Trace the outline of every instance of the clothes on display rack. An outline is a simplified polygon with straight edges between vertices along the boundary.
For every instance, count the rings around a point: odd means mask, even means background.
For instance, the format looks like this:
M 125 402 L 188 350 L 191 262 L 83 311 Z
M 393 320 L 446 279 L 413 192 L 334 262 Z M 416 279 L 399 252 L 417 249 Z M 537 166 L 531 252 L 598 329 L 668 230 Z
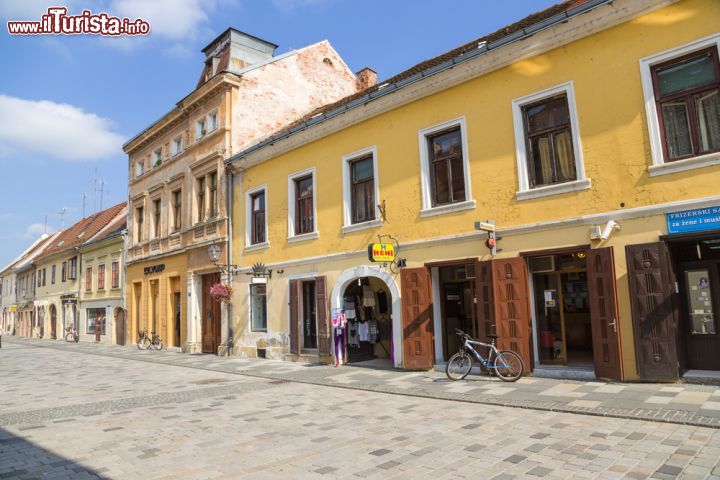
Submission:
M 371 320 L 367 322 L 368 326 L 368 341 L 372 344 L 377 343 L 379 336 L 378 322 L 375 320 Z
M 358 337 L 360 341 L 365 341 L 365 342 L 369 341 L 369 321 L 364 321 L 366 322 L 360 322 L 358 325 Z
M 349 322 L 347 330 L 348 331 L 347 338 L 347 342 L 348 346 L 355 347 L 359 347 L 360 345 L 358 327 L 358 322 Z
M 365 307 L 375 307 L 376 303 L 375 298 L 375 293 L 372 287 L 368 285 L 363 286 L 363 296 L 362 305 Z
M 345 299 L 343 303 L 343 308 L 345 315 L 347 319 L 355 319 L 356 317 L 355 304 L 352 300 L 348 299 Z

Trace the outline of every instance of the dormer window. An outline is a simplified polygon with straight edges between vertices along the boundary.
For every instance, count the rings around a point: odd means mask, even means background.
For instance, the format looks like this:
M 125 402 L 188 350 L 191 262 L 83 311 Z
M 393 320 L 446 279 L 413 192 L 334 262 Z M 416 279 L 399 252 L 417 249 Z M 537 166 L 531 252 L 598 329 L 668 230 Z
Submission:
M 198 139 L 204 136 L 207 132 L 207 123 L 205 117 L 203 117 L 196 121 L 195 128 L 195 133 L 196 139 Z

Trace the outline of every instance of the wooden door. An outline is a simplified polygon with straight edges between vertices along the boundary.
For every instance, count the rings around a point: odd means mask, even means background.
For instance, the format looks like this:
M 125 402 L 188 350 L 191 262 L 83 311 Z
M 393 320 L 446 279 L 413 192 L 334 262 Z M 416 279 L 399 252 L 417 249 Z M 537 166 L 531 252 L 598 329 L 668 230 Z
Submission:
M 94 320 L 95 324 L 94 330 L 95 332 L 95 340 L 96 342 L 100 342 L 101 338 L 103 322 L 104 322 L 104 316 L 96 316 Z
M 116 337 L 116 341 L 117 345 L 125 345 L 125 333 L 126 329 L 125 324 L 125 312 L 121 309 L 117 309 L 115 319 Z
M 593 351 L 595 371 L 598 377 L 619 380 L 623 380 L 622 355 L 618 312 L 613 251 L 612 247 L 589 250 L 587 260 L 588 272 L 588 293 L 589 297 Z
M 203 294 L 202 301 L 202 349 L 203 353 L 216 353 L 220 342 L 221 333 L 220 328 L 221 323 L 220 302 L 215 301 L 210 295 L 210 290 L 213 285 L 220 282 L 220 273 L 202 275 L 202 281 Z
M 403 364 L 406 369 L 429 369 L 433 367 L 433 330 L 432 305 L 430 287 L 430 278 L 426 267 L 406 268 L 401 271 L 402 305 L 403 311 Z
M 296 355 L 300 353 L 300 316 L 300 280 L 290 280 L 289 285 L 289 298 L 290 317 L 289 334 L 289 352 Z
M 328 309 L 326 291 L 326 277 L 322 276 L 315 279 L 316 307 L 317 336 L 318 338 L 318 353 L 322 356 L 326 356 L 331 354 L 331 347 L 330 328 L 328 314 Z
M 527 267 L 524 259 L 520 257 L 492 260 L 494 307 L 499 349 L 508 349 L 514 351 L 520 355 L 528 373 L 532 370 L 532 361 L 530 345 L 531 321 L 530 317 L 528 279 Z
M 483 341 L 489 341 L 487 335 L 492 335 L 496 334 L 495 316 L 493 299 L 492 260 L 485 261 L 477 261 L 475 265 L 475 287 L 476 309 L 476 317 L 478 325 L 478 337 Z
M 720 333 L 718 329 L 717 313 L 720 309 L 720 264 L 714 261 L 687 263 L 679 265 L 679 277 L 682 311 L 680 326 L 680 338 L 684 337 L 685 345 L 686 367 L 690 369 L 707 370 L 720 370 Z
M 57 316 L 56 309 L 54 305 L 52 305 L 50 309 L 51 323 L 51 338 L 53 339 L 57 339 Z
M 677 347 L 677 309 L 674 294 L 675 288 L 674 277 L 666 244 L 662 242 L 625 246 L 628 266 L 628 277 L 632 308 L 634 339 L 640 379 L 644 381 L 677 381 L 679 374 Z

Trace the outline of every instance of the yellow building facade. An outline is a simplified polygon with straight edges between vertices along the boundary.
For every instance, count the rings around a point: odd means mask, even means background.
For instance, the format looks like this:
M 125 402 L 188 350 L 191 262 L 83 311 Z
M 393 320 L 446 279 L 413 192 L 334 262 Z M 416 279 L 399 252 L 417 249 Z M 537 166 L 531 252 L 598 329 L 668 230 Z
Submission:
M 686 370 L 720 370 L 717 327 L 720 221 L 720 119 L 718 112 L 720 4 L 712 0 L 652 1 L 622 0 L 542 12 L 540 20 L 524 21 L 412 69 L 345 102 L 346 112 L 321 111 L 283 134 L 234 156 L 233 259 L 247 275 L 236 275 L 233 311 L 237 343 L 248 356 L 258 351 L 288 359 L 330 360 L 336 353 L 331 324 L 350 296 L 357 310 L 377 321 L 381 337 L 359 357 L 390 357 L 395 367 L 428 368 L 442 363 L 457 350 L 456 327 L 482 337 L 497 334 L 501 346 L 521 352 L 527 369 L 541 375 L 630 380 L 674 380 Z M 406 266 L 369 262 L 367 249 L 374 241 L 394 245 Z M 476 229 L 476 222 L 490 220 L 497 228 L 496 256 L 485 243 L 489 233 Z M 273 275 L 251 275 L 250 265 L 262 263 Z

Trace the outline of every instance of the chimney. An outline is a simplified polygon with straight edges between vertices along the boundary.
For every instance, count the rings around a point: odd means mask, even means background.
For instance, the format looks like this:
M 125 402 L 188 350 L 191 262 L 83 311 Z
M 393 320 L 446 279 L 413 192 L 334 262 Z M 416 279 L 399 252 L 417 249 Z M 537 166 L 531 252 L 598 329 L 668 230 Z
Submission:
M 372 68 L 366 67 L 356 72 L 356 87 L 357 91 L 361 91 L 375 85 L 377 81 L 377 74 Z
M 197 86 L 199 86 L 221 71 L 238 72 L 245 68 L 271 59 L 274 55 L 277 45 L 233 28 L 229 28 L 216 38 L 201 51 L 205 54 L 205 67 Z

